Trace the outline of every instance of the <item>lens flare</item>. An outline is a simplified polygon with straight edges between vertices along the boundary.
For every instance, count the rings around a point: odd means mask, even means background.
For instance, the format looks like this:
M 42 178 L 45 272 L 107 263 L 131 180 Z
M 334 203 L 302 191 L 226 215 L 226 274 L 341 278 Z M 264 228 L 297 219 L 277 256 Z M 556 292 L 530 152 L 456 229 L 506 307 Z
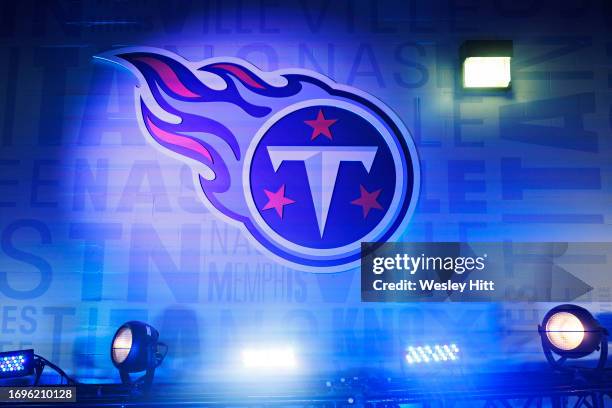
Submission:
M 294 369 L 297 365 L 297 360 L 295 352 L 292 347 L 270 347 L 268 348 L 250 348 L 242 350 L 241 354 L 243 366 L 250 369 L 254 368 L 261 369 Z

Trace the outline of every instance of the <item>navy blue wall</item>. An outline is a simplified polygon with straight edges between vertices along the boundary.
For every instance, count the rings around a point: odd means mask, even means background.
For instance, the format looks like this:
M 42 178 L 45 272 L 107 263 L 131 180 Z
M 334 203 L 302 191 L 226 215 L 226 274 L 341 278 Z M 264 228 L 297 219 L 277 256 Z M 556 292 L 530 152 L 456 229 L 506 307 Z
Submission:
M 179 380 L 187 363 L 203 364 L 196 376 L 231 375 L 237 348 L 254 340 L 289 341 L 310 358 L 301 366 L 305 373 L 367 365 L 399 370 L 399 354 L 406 345 L 429 340 L 456 340 L 474 363 L 487 370 L 494 356 L 510 365 L 541 359 L 534 328 L 548 305 L 496 304 L 418 305 L 359 303 L 359 270 L 324 275 L 293 271 L 256 252 L 238 230 L 211 216 L 195 195 L 190 169 L 147 145 L 139 130 L 133 101 L 135 80 L 127 73 L 93 61 L 92 56 L 115 47 L 143 45 L 166 48 L 194 61 L 213 56 L 239 56 L 266 70 L 297 67 L 312 69 L 377 96 L 397 112 L 414 137 L 421 160 L 423 182 L 418 208 L 402 239 L 419 241 L 474 240 L 609 241 L 612 237 L 612 5 L 605 1 L 572 0 L 562 1 L 226 1 L 80 1 L 0 2 L 0 348 L 30 347 L 83 379 L 115 377 L 107 350 L 116 326 L 129 319 L 147 320 L 157 327 L 172 351 L 159 374 L 168 380 Z M 510 39 L 514 41 L 513 91 L 502 94 L 467 94 L 458 85 L 458 48 L 465 39 Z M 597 312 L 612 309 L 609 278 L 581 299 Z

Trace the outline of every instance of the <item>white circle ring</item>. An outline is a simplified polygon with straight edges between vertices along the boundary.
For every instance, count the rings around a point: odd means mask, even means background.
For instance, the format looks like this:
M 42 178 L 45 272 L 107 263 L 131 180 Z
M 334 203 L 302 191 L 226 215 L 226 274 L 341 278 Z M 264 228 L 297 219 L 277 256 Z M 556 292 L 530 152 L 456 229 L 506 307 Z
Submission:
M 339 255 L 346 256 L 360 250 L 362 242 L 374 241 L 385 232 L 387 227 L 392 223 L 401 207 L 402 192 L 405 180 L 403 175 L 407 169 L 403 169 L 401 157 L 402 153 L 398 147 L 397 142 L 385 125 L 371 113 L 360 107 L 342 100 L 326 99 L 313 99 L 291 105 L 277 112 L 262 125 L 253 138 L 246 152 L 243 167 L 243 183 L 247 206 L 257 229 L 280 247 L 299 256 L 307 255 L 319 260 L 337 259 Z M 283 237 L 271 228 L 265 221 L 258 210 L 253 198 L 250 182 L 250 169 L 255 151 L 261 140 L 271 127 L 282 118 L 295 111 L 312 106 L 329 106 L 341 108 L 357 114 L 372 124 L 387 143 L 393 157 L 396 174 L 396 184 L 392 201 L 383 219 L 368 233 L 359 239 L 349 244 L 340 247 L 330 248 L 318 248 L 302 246 L 292 242 Z M 418 190 L 418 168 L 415 164 L 415 157 L 411 157 L 414 173 L 413 180 L 414 180 L 411 199 L 415 199 L 415 190 Z M 415 203 L 411 201 L 410 206 L 414 207 Z M 407 146 L 414 148 L 410 143 Z

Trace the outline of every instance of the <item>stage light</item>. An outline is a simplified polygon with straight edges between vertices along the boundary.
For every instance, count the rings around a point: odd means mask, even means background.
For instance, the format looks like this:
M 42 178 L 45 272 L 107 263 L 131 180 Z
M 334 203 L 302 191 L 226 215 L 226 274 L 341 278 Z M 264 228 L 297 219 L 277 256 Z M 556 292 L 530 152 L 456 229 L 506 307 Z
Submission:
M 167 352 L 167 345 L 158 341 L 159 335 L 158 331 L 154 328 L 146 323 L 135 321 L 131 321 L 124 324 L 118 329 L 113 338 L 111 345 L 111 358 L 113 363 L 118 369 L 120 373 L 121 379 L 124 384 L 133 384 L 142 383 L 146 386 L 150 386 L 152 382 L 155 370 L 162 362 Z M 135 381 L 131 381 L 129 373 L 146 371 L 144 375 Z M 163 353 L 159 351 L 163 348 Z
M 23 350 L 4 352 L 0 353 L 0 378 L 12 378 L 32 375 L 34 371 L 34 352 L 31 348 L 27 350 Z
M 409 346 L 406 351 L 405 356 L 405 360 L 409 365 L 418 364 L 440 363 L 457 361 L 459 358 L 459 347 L 453 343 L 451 344 L 441 344 L 418 346 Z
M 462 44 L 460 52 L 461 58 L 462 83 L 464 88 L 485 89 L 509 89 L 511 82 L 511 75 L 512 41 L 488 41 L 467 41 Z
M 292 347 L 284 347 L 244 348 L 241 353 L 242 363 L 245 368 L 252 369 L 293 369 L 297 367 L 297 360 L 295 352 Z
M 599 360 L 596 369 L 602 369 L 606 363 L 608 351 L 607 339 L 608 333 L 592 315 L 589 311 L 576 305 L 564 304 L 551 309 L 545 316 L 542 322 L 538 327 L 544 353 L 549 363 L 556 369 L 565 369 L 564 364 L 567 359 L 577 359 L 585 357 L 596 351 L 600 352 Z M 561 357 L 557 361 L 552 353 L 556 354 Z

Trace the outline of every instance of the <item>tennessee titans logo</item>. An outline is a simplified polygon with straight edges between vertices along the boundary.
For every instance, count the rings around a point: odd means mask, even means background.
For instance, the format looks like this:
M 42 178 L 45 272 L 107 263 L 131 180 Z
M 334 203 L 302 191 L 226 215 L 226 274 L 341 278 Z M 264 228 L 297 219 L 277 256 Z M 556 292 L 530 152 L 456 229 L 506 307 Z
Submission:
M 264 72 L 243 60 L 232 58 L 214 58 L 194 63 L 164 50 L 149 48 L 127 48 L 96 56 L 125 67 L 137 77 L 138 84 L 135 90 L 138 118 L 141 130 L 149 142 L 167 154 L 188 164 L 192 169 L 197 190 L 203 201 L 216 216 L 241 227 L 258 247 L 276 259 L 298 269 L 319 272 L 341 271 L 357 265 L 360 257 L 360 241 L 382 242 L 394 239 L 402 232 L 416 206 L 419 184 L 419 169 L 415 146 L 406 128 L 391 110 L 375 98 L 359 90 L 338 84 L 315 72 L 299 69 Z

